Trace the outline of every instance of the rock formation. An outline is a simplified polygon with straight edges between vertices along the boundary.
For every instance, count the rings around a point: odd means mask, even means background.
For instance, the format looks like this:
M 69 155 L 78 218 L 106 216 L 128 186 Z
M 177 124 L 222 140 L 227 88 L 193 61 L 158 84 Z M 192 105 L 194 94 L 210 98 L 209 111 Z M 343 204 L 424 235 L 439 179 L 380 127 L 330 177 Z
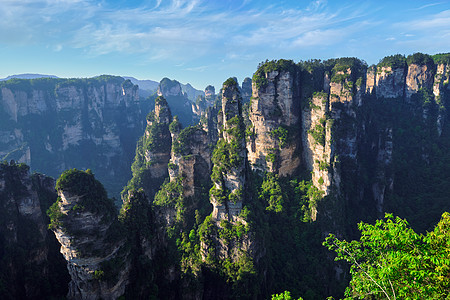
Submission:
M 300 97 L 298 81 L 298 75 L 295 67 L 292 63 L 281 60 L 275 66 L 267 68 L 260 67 L 254 76 L 253 85 L 253 92 L 249 117 L 252 126 L 248 129 L 250 138 L 247 146 L 248 150 L 248 158 L 254 170 L 264 170 L 277 173 L 283 176 L 292 175 L 297 171 L 300 164 L 299 133 L 298 129 L 300 118 Z
M 50 210 L 51 224 L 59 238 L 72 276 L 69 297 L 112 298 L 123 295 L 127 298 L 199 299 L 266 298 L 276 292 L 295 288 L 297 295 L 310 300 L 342 295 L 342 282 L 347 280 L 345 267 L 336 264 L 321 244 L 325 235 L 331 232 L 344 238 L 355 238 L 356 222 L 376 219 L 388 211 L 403 216 L 420 230 L 426 231 L 448 206 L 450 159 L 450 125 L 447 112 L 450 108 L 449 70 L 450 54 L 432 55 L 415 54 L 407 57 L 397 55 L 385 57 L 377 66 L 370 66 L 355 57 L 294 63 L 286 60 L 267 61 L 259 66 L 252 80 L 252 97 L 247 110 L 242 108 L 242 91 L 234 77 L 225 81 L 218 100 L 201 114 L 200 124 L 183 128 L 179 117 L 172 117 L 170 104 L 161 96 L 156 99 L 155 110 L 149 115 L 147 129 L 137 148 L 132 179 L 123 194 L 124 205 L 117 220 L 104 193 L 90 195 L 96 181 L 69 180 L 73 185 L 67 184 L 67 174 L 63 174 L 57 184 L 60 198 Z M 162 84 L 160 90 L 170 97 L 182 97 L 176 84 L 172 87 Z M 215 93 L 208 87 L 204 103 Z M 31 200 L 26 211 L 35 210 Z M 89 172 L 81 172 L 82 176 L 91 178 Z M 120 262 L 120 268 L 111 267 Z
M 193 121 L 192 116 L 193 118 L 192 105 L 193 101 L 188 98 L 186 94 L 183 93 L 181 85 L 177 80 L 171 80 L 167 78 L 163 78 L 160 83 L 158 87 L 157 94 L 165 98 L 174 116 L 178 116 L 180 121 L 183 126 L 187 126 L 192 125 Z
M 218 142 L 213 158 L 213 186 L 210 199 L 213 206 L 213 218 L 219 220 L 237 221 L 238 216 L 242 208 L 243 195 L 245 187 L 245 176 L 246 154 L 244 130 L 241 103 L 242 99 L 239 92 L 237 82 L 233 79 L 229 79 L 224 84 L 222 90 L 222 100 L 221 121 L 223 125 L 220 131 L 221 135 Z
M 115 299 L 124 294 L 130 269 L 130 265 L 127 259 L 128 251 L 125 245 L 125 240 L 120 231 L 117 219 L 117 214 L 113 202 L 107 198 L 106 192 L 103 187 L 93 176 L 89 171 L 85 172 L 74 169 L 64 172 L 57 183 L 58 199 L 51 208 L 51 227 L 61 245 L 61 252 L 66 260 L 71 280 L 67 297 L 71 299 Z
M 252 82 L 251 78 L 247 77 L 243 80 L 241 88 L 241 96 L 244 104 L 249 102 L 252 95 Z
M 184 190 L 183 193 L 183 197 L 198 197 L 201 186 L 209 181 L 211 169 L 211 149 L 209 143 L 208 137 L 206 132 L 197 126 L 188 127 L 180 131 L 174 130 L 172 132 L 172 152 L 169 164 L 169 171 L 170 181 L 176 180 L 177 178 L 181 178 Z
M 170 159 L 171 142 L 172 140 L 168 125 L 172 122 L 172 114 L 167 102 L 164 97 L 160 96 L 155 101 L 155 108 L 147 117 L 147 126 L 143 137 L 138 142 L 135 160 L 132 166 L 133 178 L 130 184 L 138 188 L 144 188 L 147 195 L 151 200 L 168 174 L 167 166 Z
M 67 284 L 69 280 L 64 261 L 58 251 L 57 243 L 54 237 L 47 229 L 47 218 L 44 212 L 52 202 L 56 200 L 56 194 L 54 190 L 54 180 L 41 174 L 30 175 L 28 166 L 13 161 L 9 164 L 5 162 L 0 163 L 0 280 L 1 284 L 0 294 L 3 299 L 42 299 L 52 295 L 62 297 L 67 293 Z
M 40 79 L 24 80 L 14 79 L 2 82 L 0 86 L 0 112 L 1 118 L 0 137 L 0 159 L 12 159 L 29 164 L 32 170 L 42 172 L 56 178 L 65 169 L 76 167 L 93 169 L 102 181 L 106 182 L 109 191 L 117 195 L 129 176 L 129 169 L 134 153 L 134 143 L 142 133 L 143 126 L 140 115 L 138 87 L 120 77 L 101 76 L 89 79 Z

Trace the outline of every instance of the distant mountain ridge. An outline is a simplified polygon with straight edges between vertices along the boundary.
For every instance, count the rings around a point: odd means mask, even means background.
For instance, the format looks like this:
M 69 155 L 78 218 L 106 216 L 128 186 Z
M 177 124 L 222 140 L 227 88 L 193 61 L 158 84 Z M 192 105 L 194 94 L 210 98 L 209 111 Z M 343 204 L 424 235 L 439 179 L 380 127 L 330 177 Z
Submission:
M 157 88 L 159 84 L 159 82 L 151 80 L 140 80 L 133 77 L 125 76 L 123 76 L 124 79 L 129 80 L 134 84 L 139 86 L 140 90 L 143 90 L 156 91 Z
M 130 80 L 134 85 L 139 85 L 140 95 L 145 98 L 151 95 L 156 92 L 157 88 L 158 88 L 159 82 L 152 80 L 140 80 L 134 77 L 128 76 L 120 76 L 126 80 Z M 53 75 L 42 74 L 26 73 L 23 74 L 18 74 L 10 75 L 4 78 L 1 78 L 0 81 L 6 81 L 12 79 L 26 79 L 49 78 L 60 78 L 60 77 Z M 188 84 L 181 84 L 182 91 L 186 94 L 189 99 L 193 101 L 200 95 L 204 95 L 204 91 L 195 89 L 191 84 L 187 83 Z
M 46 78 L 60 78 L 54 75 L 38 74 L 27 73 L 23 73 L 25 74 L 19 74 L 7 76 L 6 78 L 0 79 L 0 81 L 4 81 L 15 78 L 18 79 L 27 79 Z

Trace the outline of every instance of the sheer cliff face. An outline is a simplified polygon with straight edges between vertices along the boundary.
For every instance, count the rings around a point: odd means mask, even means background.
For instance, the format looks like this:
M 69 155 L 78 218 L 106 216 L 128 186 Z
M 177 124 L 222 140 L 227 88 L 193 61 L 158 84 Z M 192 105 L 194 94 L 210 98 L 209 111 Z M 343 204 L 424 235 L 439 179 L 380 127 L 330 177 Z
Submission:
M 0 158 L 12 159 L 29 164 L 32 169 L 56 177 L 65 169 L 74 167 L 83 168 L 92 168 L 105 183 L 111 192 L 118 193 L 126 180 L 134 150 L 133 144 L 141 133 L 142 125 L 140 114 L 138 88 L 120 77 L 104 76 L 90 79 L 45 79 L 6 81 L 1 84 L 0 110 L 3 119 L 0 134 L 3 137 L 0 142 Z
M 355 207 L 362 205 L 371 206 L 381 217 L 384 212 L 388 195 L 394 193 L 396 178 L 394 166 L 394 157 L 396 149 L 406 147 L 405 143 L 414 143 L 403 139 L 403 116 L 396 116 L 392 111 L 401 110 L 403 114 L 410 114 L 410 122 L 428 128 L 429 136 L 441 135 L 445 118 L 443 114 L 445 104 L 435 95 L 441 95 L 448 87 L 448 75 L 445 64 L 437 64 L 434 69 L 431 64 L 411 63 L 406 65 L 404 57 L 401 63 L 368 68 L 360 65 L 357 61 L 347 67 L 344 60 L 338 61 L 331 71 L 332 76 L 328 88 L 325 80 L 325 91 L 329 90 L 329 94 L 317 91 L 310 99 L 310 104 L 303 111 L 302 119 L 303 141 L 303 156 L 306 168 L 312 171 L 312 183 L 326 195 L 330 194 L 347 200 Z M 420 152 L 423 162 L 427 163 L 430 151 L 425 144 Z M 433 100 L 431 92 L 436 96 Z
M 274 172 L 282 176 L 286 176 L 294 174 L 298 169 L 300 162 L 299 136 L 298 129 L 300 118 L 300 96 L 297 75 L 295 72 L 280 70 L 282 71 L 275 70 L 262 74 L 267 81 L 265 85 L 259 87 L 253 82 L 253 92 L 249 116 L 252 126 L 249 130 L 250 136 L 247 146 L 248 150 L 248 158 L 254 170 L 266 170 L 270 172 Z
M 445 89 L 450 90 L 450 84 L 449 86 L 450 76 L 450 65 L 441 63 L 437 65 L 436 72 L 433 85 L 433 92 L 435 96 L 435 97 L 439 97 L 441 94 L 443 89 Z
M 318 93 L 313 96 L 309 106 L 305 107 L 302 112 L 303 128 L 302 126 L 303 148 L 303 155 L 306 168 L 312 171 L 312 181 L 314 185 L 324 192 L 324 196 L 328 194 L 332 178 L 329 169 L 333 155 L 331 150 L 331 125 L 327 117 L 327 112 L 329 111 L 328 100 L 328 95 L 325 93 Z
M 408 70 L 406 78 L 406 87 L 405 89 L 407 98 L 411 98 L 412 95 L 418 92 L 420 88 L 428 90 L 432 89 L 434 77 L 434 71 L 429 66 L 425 65 L 410 64 L 408 67 Z
M 350 58 L 337 59 L 319 69 L 299 66 L 293 67 L 283 61 L 271 62 L 262 65 L 255 74 L 253 82 L 253 94 L 249 116 L 251 126 L 247 128 L 247 140 L 248 158 L 253 170 L 267 171 L 283 176 L 290 176 L 298 171 L 307 170 L 311 172 L 311 181 L 322 197 L 326 196 L 351 202 L 350 207 L 365 206 L 380 215 L 384 212 L 388 195 L 394 193 L 396 174 L 393 166 L 395 149 L 408 142 L 398 133 L 404 131 L 403 119 L 395 120 L 393 110 L 401 110 L 403 114 L 411 114 L 410 119 L 428 128 L 430 136 L 441 135 L 446 118 L 444 114 L 449 87 L 449 74 L 448 65 L 444 63 L 433 64 L 426 60 L 421 61 L 416 56 L 407 59 L 403 57 L 388 57 L 378 66 L 368 67 L 358 59 Z M 311 205 L 311 219 L 316 220 L 321 213 L 319 209 Z M 423 145 L 421 157 L 426 162 L 429 158 L 429 147 Z M 314 77 L 323 78 L 323 86 L 307 79 Z M 324 215 L 330 212 L 322 211 Z
M 184 130 L 184 131 L 172 133 L 172 145 L 179 145 L 183 148 L 178 151 L 172 151 L 169 166 L 170 181 L 174 181 L 178 178 L 182 178 L 183 192 L 183 197 L 198 197 L 201 189 L 209 180 L 211 171 L 211 149 L 207 133 L 203 130 L 197 127 L 192 127 Z
M 241 96 L 244 104 L 250 101 L 250 99 L 252 95 L 252 81 L 250 78 L 246 77 L 243 81 L 242 83 L 241 92 Z
M 395 68 L 388 66 L 377 67 L 376 82 L 376 94 L 378 98 L 392 98 L 403 97 L 405 89 L 405 83 L 406 73 L 404 68 Z
M 46 222 L 45 210 L 51 202 L 57 198 L 54 189 L 54 180 L 39 174 L 29 175 L 29 166 L 4 163 L 0 163 L 0 253 L 2 253 L 0 260 L 0 276 L 2 280 L 2 288 L 0 294 L 7 299 L 31 299 L 46 298 L 49 294 L 63 296 L 68 291 L 64 286 L 68 281 L 68 276 L 63 262 L 57 252 L 56 242 L 53 236 L 48 234 Z M 35 276 L 37 271 L 40 276 Z M 52 284 L 54 289 L 50 291 Z

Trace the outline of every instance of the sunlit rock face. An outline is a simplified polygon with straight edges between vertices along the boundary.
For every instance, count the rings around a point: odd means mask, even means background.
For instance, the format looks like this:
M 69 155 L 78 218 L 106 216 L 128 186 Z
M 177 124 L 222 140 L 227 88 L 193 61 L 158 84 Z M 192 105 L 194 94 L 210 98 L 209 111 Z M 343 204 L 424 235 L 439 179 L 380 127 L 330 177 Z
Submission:
M 407 98 L 411 98 L 413 94 L 418 92 L 420 88 L 428 90 L 432 89 L 434 79 L 433 74 L 434 70 L 431 70 L 429 66 L 425 65 L 409 64 L 406 78 L 406 82 L 405 93 Z
M 250 136 L 248 144 L 247 142 L 248 157 L 253 169 L 263 171 L 275 172 L 282 176 L 287 176 L 295 173 L 300 164 L 299 145 L 298 141 L 299 133 L 300 108 L 299 83 L 297 82 L 296 74 L 289 71 L 274 71 L 263 74 L 267 81 L 266 85 L 259 87 L 253 82 L 253 92 L 249 116 L 252 126 L 249 130 Z

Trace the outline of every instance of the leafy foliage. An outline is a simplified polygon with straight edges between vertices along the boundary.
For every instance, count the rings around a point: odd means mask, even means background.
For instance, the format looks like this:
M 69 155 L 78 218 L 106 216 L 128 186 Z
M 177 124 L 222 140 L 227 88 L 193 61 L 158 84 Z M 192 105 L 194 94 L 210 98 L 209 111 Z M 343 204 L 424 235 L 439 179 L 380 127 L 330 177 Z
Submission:
M 254 83 L 257 88 L 263 88 L 267 85 L 268 81 L 267 82 L 266 74 L 274 71 L 281 72 L 289 72 L 294 73 L 297 67 L 296 67 L 295 63 L 291 60 L 279 59 L 281 60 L 274 60 L 270 61 L 266 60 L 265 62 L 259 64 L 257 71 L 254 74 L 252 78 L 252 83 Z
M 450 63 L 450 53 L 442 53 L 438 54 L 432 55 L 433 60 L 437 66 L 438 63 L 439 64 L 445 64 L 449 65 Z
M 278 176 L 269 172 L 266 177 L 261 186 L 261 191 L 258 197 L 263 201 L 268 203 L 266 210 L 277 212 L 281 212 L 283 209 L 283 203 L 287 196 L 286 196 L 285 192 L 283 192 L 278 180 Z
M 174 116 L 172 121 L 169 125 L 169 131 L 172 133 L 177 133 L 181 130 L 182 126 L 180 122 L 179 121 L 178 116 Z
M 289 130 L 287 127 L 283 126 L 279 126 L 279 127 L 275 129 L 270 132 L 270 135 L 276 139 L 278 139 L 280 149 L 286 146 L 289 141 L 288 140 L 290 135 Z
M 323 146 L 325 145 L 325 130 L 326 120 L 327 119 L 324 118 L 320 119 L 318 124 L 314 124 L 316 125 L 311 129 L 308 130 L 308 132 L 313 138 L 316 144 L 319 144 Z
M 358 227 L 361 232 L 361 237 L 359 241 L 341 241 L 331 234 L 326 238 L 324 245 L 337 253 L 336 260 L 345 260 L 351 264 L 350 272 L 353 277 L 346 292 L 347 299 L 367 299 L 368 294 L 380 299 L 444 299 L 450 294 L 450 261 L 449 257 L 450 225 L 450 217 L 449 213 L 444 213 L 441 220 L 433 231 L 424 236 L 413 231 L 404 220 L 386 213 L 385 220 L 379 220 L 373 225 L 365 223 L 359 223 Z
M 421 66 L 423 65 L 427 65 L 430 70 L 433 70 L 434 68 L 434 63 L 433 59 L 430 55 L 421 53 L 415 53 L 413 54 L 408 56 L 406 59 L 408 65 L 415 64 Z
M 172 146 L 172 150 L 175 154 L 184 156 L 189 154 L 189 150 L 192 145 L 195 141 L 193 137 L 197 131 L 202 131 L 202 129 L 197 126 L 191 126 L 184 128 L 179 134 L 177 138 L 173 141 Z
M 285 291 L 285 292 L 278 294 L 276 294 L 272 295 L 271 300 L 296 300 L 294 299 L 293 299 L 290 292 L 289 291 Z M 302 300 L 304 299 L 300 297 L 298 300 Z
M 392 69 L 403 68 L 403 70 L 406 66 L 406 60 L 405 56 L 400 54 L 396 54 L 396 55 L 387 56 L 380 60 L 380 61 L 377 66 L 380 67 L 391 67 Z
M 89 169 L 85 171 L 75 169 L 71 169 L 63 172 L 56 183 L 56 190 L 68 192 L 73 195 L 77 195 L 81 197 L 81 199 L 78 204 L 85 209 L 95 213 L 104 212 L 108 213 L 109 215 L 113 215 L 115 211 L 114 203 L 107 196 L 107 194 L 102 184 L 97 180 L 95 178 L 93 174 Z

